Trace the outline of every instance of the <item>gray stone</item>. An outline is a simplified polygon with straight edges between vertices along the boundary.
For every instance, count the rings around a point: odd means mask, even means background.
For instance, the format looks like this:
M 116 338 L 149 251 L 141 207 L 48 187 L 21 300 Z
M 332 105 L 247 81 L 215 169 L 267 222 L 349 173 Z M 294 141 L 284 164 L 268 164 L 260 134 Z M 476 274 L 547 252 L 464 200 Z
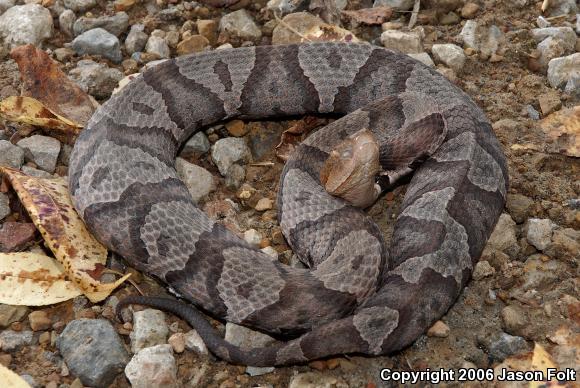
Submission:
M 191 351 L 193 351 L 199 354 L 208 355 L 208 350 L 203 340 L 199 334 L 194 329 L 184 334 L 185 340 L 185 348 Z
M 540 115 L 538 111 L 531 105 L 530 106 L 529 104 L 524 107 L 524 114 L 526 114 L 530 119 L 534 120 L 538 120 L 540 119 Z
M 129 33 L 125 41 L 125 48 L 128 54 L 132 54 L 136 52 L 140 52 L 144 49 L 146 44 L 149 37 L 144 31 L 144 25 L 139 24 L 132 25 Z
M 568 270 L 565 263 L 557 260 L 553 260 L 545 261 L 545 256 L 541 254 L 533 254 L 524 262 L 523 283 L 521 287 L 523 291 L 543 289 L 553 289 L 555 283 L 559 281 L 561 276 L 567 272 Z
M 551 23 L 546 19 L 542 16 L 538 16 L 537 20 L 536 18 L 536 23 L 539 28 L 546 28 L 551 26 Z
M 127 365 L 125 369 L 125 374 L 133 388 L 146 388 L 153 387 L 176 388 L 179 386 L 177 380 L 177 367 L 171 345 L 166 344 L 164 345 L 157 345 L 140 350 L 131 360 Z
M 420 53 L 408 53 L 407 55 L 417 60 L 430 67 L 435 67 L 435 65 L 428 53 L 424 52 Z
M 216 165 L 223 176 L 226 176 L 227 172 L 231 165 L 235 163 L 242 164 L 249 161 L 251 157 L 250 151 L 243 138 L 228 137 L 219 140 L 212 146 L 211 151 L 212 160 Z
M 551 220 L 547 219 L 530 218 L 527 222 L 524 228 L 528 242 L 539 250 L 542 251 L 547 248 L 551 241 L 552 234 L 556 226 Z
M 59 19 L 59 27 L 62 32 L 69 37 L 74 36 L 73 28 L 76 18 L 74 11 L 67 9 L 62 12 L 59 16 L 58 21 Z
M 162 344 L 166 344 L 169 331 L 168 327 L 165 321 L 165 314 L 161 311 L 153 309 L 144 309 L 146 310 L 135 312 L 133 314 L 133 329 L 130 335 L 132 352 L 136 353 L 145 348 Z
M 19 306 L 3 304 L 0 304 L 0 328 L 5 328 L 14 322 L 20 321 L 27 315 L 29 310 L 27 306 Z M 0 203 L 3 196 L 7 201 L 7 196 L 4 194 L 0 194 Z M 0 217 L 1 220 L 4 217 Z
M 503 327 L 506 332 L 512 335 L 523 336 L 525 329 L 529 324 L 529 320 L 524 310 L 517 306 L 513 305 L 511 306 L 507 306 L 503 308 L 500 315 L 501 317 Z
M 305 0 L 269 0 L 266 6 L 267 9 L 274 12 L 279 15 L 285 15 L 290 13 L 295 12 L 303 8 L 306 2 Z
M 548 81 L 553 88 L 561 88 L 566 87 L 567 83 L 571 82 L 578 82 L 576 81 L 571 81 L 580 77 L 580 53 L 576 53 L 571 55 L 553 59 L 549 62 L 547 71 Z
M 242 166 L 238 164 L 232 164 L 228 169 L 226 173 L 225 180 L 226 187 L 227 187 L 233 190 L 237 190 L 243 183 L 245 179 L 246 173 L 246 169 Z
M 161 37 L 152 35 L 148 39 L 145 48 L 146 52 L 157 55 L 160 59 L 166 59 L 170 57 L 170 49 L 165 39 Z
M 458 37 L 458 40 L 463 43 L 464 48 L 472 48 L 478 51 L 486 58 L 497 52 L 501 44 L 505 42 L 505 37 L 502 31 L 496 25 L 488 26 L 490 27 L 481 26 L 474 20 L 467 20 Z
M 97 5 L 97 1 L 95 0 L 63 0 L 64 2 L 64 6 L 69 9 L 74 10 L 72 11 L 83 13 Z
M 259 376 L 267 374 L 272 372 L 276 369 L 273 367 L 259 367 L 247 366 L 246 369 L 245 373 L 251 376 Z
M 435 60 L 446 65 L 454 70 L 454 71 L 459 72 L 462 70 L 465 63 L 466 58 L 464 53 L 462 49 L 458 46 L 453 44 L 434 44 L 432 47 L 432 52 Z
M 564 91 L 570 94 L 575 97 L 576 97 L 580 96 L 580 74 L 576 75 L 572 75 L 570 79 L 568 79 L 568 80 L 565 87 L 564 86 Z
M 494 249 L 504 252 L 513 257 L 519 253 L 520 248 L 516 236 L 516 224 L 508 213 L 503 213 L 500 217 L 492 233 L 488 242 L 488 246 Z
M 8 166 L 13 168 L 20 169 L 20 168 L 24 162 L 24 155 L 25 153 L 23 149 L 13 144 L 6 140 L 0 140 L 0 165 Z
M 129 17 L 127 13 L 123 12 L 118 12 L 111 16 L 104 16 L 96 18 L 81 17 L 74 22 L 73 30 L 75 37 L 89 30 L 96 28 L 102 28 L 114 35 L 118 37 L 120 35 L 125 32 L 129 25 Z
M 71 372 L 80 379 L 84 386 L 108 386 L 123 369 L 129 360 L 129 355 L 125 349 L 123 341 L 119 336 L 110 322 L 103 319 L 84 319 L 71 320 L 57 340 L 57 346 Z
M 579 34 L 580 34 L 580 14 L 577 14 L 576 17 L 576 33 Z
M 34 162 L 39 168 L 50 173 L 54 172 L 61 146 L 59 141 L 51 137 L 40 135 L 35 135 L 21 140 L 16 144 L 20 147 L 25 150 L 25 160 Z
M 549 16 L 553 17 L 558 16 L 575 13 L 578 9 L 577 0 L 551 0 L 549 4 L 550 4 L 547 10 Z
M 552 59 L 560 57 L 567 53 L 567 51 L 563 41 L 561 39 L 550 37 L 548 37 L 538 44 L 537 49 L 540 55 L 537 59 L 538 64 L 540 65 L 540 69 L 544 72 L 546 72 L 549 63 Z
M 478 262 L 475 266 L 472 276 L 474 280 L 481 280 L 494 274 L 495 274 L 495 269 L 491 266 L 489 262 L 485 260 L 483 260 Z
M 461 42 L 463 42 L 464 47 L 468 48 L 472 48 L 476 50 L 479 48 L 477 40 L 477 35 L 478 23 L 474 20 L 467 20 L 460 33 L 458 37 Z
M 331 375 L 325 374 L 318 372 L 308 372 L 304 373 L 299 373 L 291 377 L 288 388 L 348 388 L 349 386 L 345 381 L 340 378 L 335 377 Z
M 53 29 L 53 20 L 49 10 L 38 4 L 26 4 L 19 6 L 14 6 L 10 8 L 0 16 L 0 40 L 4 39 L 4 44 L 11 48 L 27 44 L 31 44 L 39 47 L 43 41 L 52 37 Z
M 396 50 L 405 53 L 420 53 L 424 51 L 423 48 L 422 37 L 420 33 L 415 31 L 410 32 L 406 32 L 395 30 L 387 30 L 382 33 L 380 37 L 381 44 L 386 48 Z
M 207 137 L 203 131 L 199 131 L 190 138 L 185 144 L 180 154 L 180 156 L 184 157 L 199 156 L 204 154 L 209 151 L 210 147 L 210 143 Z
M 25 165 L 23 165 L 21 169 L 21 171 L 27 175 L 42 178 L 53 178 L 55 177 L 51 174 L 45 171 L 41 170 Z
M 2 220 L 11 213 L 10 207 L 9 204 L 9 199 L 7 195 L 3 193 L 0 193 L 0 221 Z M 0 305 L 0 327 L 2 327 L 3 317 L 2 307 L 6 305 Z
M 500 362 L 508 357 L 528 350 L 528 345 L 524 338 L 517 336 L 513 336 L 502 332 L 481 340 L 482 344 L 487 348 L 489 354 L 492 358 L 494 362 Z
M 7 10 L 15 5 L 15 0 L 0 0 L 0 15 Z
M 0 332 L 0 349 L 4 352 L 9 352 L 17 350 L 24 346 L 28 346 L 33 344 L 34 339 L 32 331 L 22 331 L 4 330 Z
M 171 21 L 179 19 L 182 15 L 182 13 L 179 8 L 174 6 L 170 6 L 170 7 L 163 9 L 157 13 L 156 17 L 160 20 L 165 21 Z
M 373 7 L 387 6 L 401 11 L 407 11 L 412 9 L 414 4 L 414 0 L 374 0 L 373 5 Z
M 108 67 L 106 64 L 95 62 L 91 60 L 82 60 L 77 63 L 76 68 L 72 69 L 69 74 L 71 79 L 73 79 L 84 91 L 97 98 L 105 98 L 109 97 L 118 84 L 121 79 L 123 79 L 123 73 L 117 69 Z
M 121 62 L 122 58 L 119 41 L 116 36 L 101 28 L 96 28 L 85 32 L 74 39 L 72 43 L 72 47 L 78 55 L 100 55 L 116 63 Z
M 262 36 L 262 32 L 258 25 L 255 22 L 252 16 L 244 9 L 241 9 L 227 14 L 221 18 L 219 26 L 220 31 L 228 33 L 245 40 L 257 40 Z
M 534 203 L 534 201 L 530 198 L 521 194 L 508 194 L 507 197 L 506 206 L 512 218 L 518 223 L 523 223 L 528 217 L 531 209 Z
M 561 40 L 564 46 L 567 51 L 573 51 L 576 43 L 576 34 L 571 27 L 549 27 L 545 28 L 535 28 L 530 31 L 531 35 L 538 44 L 545 39 L 550 37 Z
M 254 229 L 249 229 L 244 232 L 244 240 L 249 244 L 253 246 L 258 247 L 262 239 L 262 235 L 257 231 Z
M 266 346 L 273 343 L 275 339 L 263 333 L 252 330 L 242 326 L 227 322 L 225 329 L 225 340 L 230 343 L 245 349 L 257 348 Z
M 207 196 L 208 194 L 216 189 L 213 175 L 208 171 L 202 167 L 198 166 L 178 157 L 175 166 L 179 177 L 184 181 L 193 200 L 196 203 Z

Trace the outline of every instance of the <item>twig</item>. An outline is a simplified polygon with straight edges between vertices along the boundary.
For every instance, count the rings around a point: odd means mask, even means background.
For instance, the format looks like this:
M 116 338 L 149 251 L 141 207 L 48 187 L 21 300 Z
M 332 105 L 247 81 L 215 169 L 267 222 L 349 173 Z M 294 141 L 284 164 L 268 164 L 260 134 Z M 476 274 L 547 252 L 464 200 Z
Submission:
M 550 6 L 550 0 L 544 0 L 542 4 L 541 9 L 542 13 L 544 13 Z
M 409 22 L 408 28 L 411 29 L 413 28 L 416 23 L 418 15 L 418 13 L 420 9 L 420 0 L 415 0 L 411 16 Z
M 285 22 L 280 18 L 276 12 L 274 12 L 274 16 L 277 22 L 283 26 L 288 30 L 299 36 L 304 40 L 309 42 L 313 42 L 311 40 Z
M 144 295 L 144 293 L 137 284 L 136 282 L 129 277 L 129 278 L 126 279 L 130 284 L 134 286 L 137 291 L 142 295 Z M 118 271 L 110 269 L 109 270 L 108 268 L 103 270 L 103 273 L 109 273 L 117 275 L 121 277 L 125 276 L 127 274 L 124 274 Z
M 248 164 L 251 166 L 264 167 L 274 166 L 276 164 L 273 162 L 254 162 L 256 163 L 252 163 Z

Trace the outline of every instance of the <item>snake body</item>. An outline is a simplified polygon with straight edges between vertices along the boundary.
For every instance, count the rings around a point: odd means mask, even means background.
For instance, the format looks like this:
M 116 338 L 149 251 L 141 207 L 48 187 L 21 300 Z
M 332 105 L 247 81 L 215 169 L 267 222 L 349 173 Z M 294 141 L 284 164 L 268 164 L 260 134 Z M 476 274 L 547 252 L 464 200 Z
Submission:
M 317 43 L 300 45 L 266 46 L 219 50 L 168 60 L 144 72 L 97 110 L 75 144 L 69 169 L 69 185 L 74 205 L 89 228 L 102 243 L 125 258 L 130 265 L 157 278 L 212 316 L 286 338 L 261 349 L 242 350 L 208 333 L 209 324 L 199 323 L 198 328 L 213 353 L 228 361 L 256 365 L 286 365 L 342 353 L 387 354 L 410 344 L 449 309 L 465 285 L 504 206 L 508 179 L 505 157 L 484 113 L 470 98 L 436 71 L 400 53 L 365 44 Z M 277 204 L 280 225 L 291 248 L 310 268 L 294 268 L 282 264 L 244 242 L 220 224 L 209 218 L 194 204 L 185 185 L 178 178 L 173 164 L 181 145 L 195 132 L 221 120 L 235 118 L 256 119 L 327 113 L 346 115 L 308 137 L 286 163 L 280 181 Z M 332 149 L 347 137 L 366 127 L 380 143 L 380 166 L 396 176 L 414 169 L 388 248 L 378 228 L 365 213 L 342 199 L 329 195 L 320 184 L 320 170 Z M 157 301 L 158 307 L 180 310 L 170 303 Z

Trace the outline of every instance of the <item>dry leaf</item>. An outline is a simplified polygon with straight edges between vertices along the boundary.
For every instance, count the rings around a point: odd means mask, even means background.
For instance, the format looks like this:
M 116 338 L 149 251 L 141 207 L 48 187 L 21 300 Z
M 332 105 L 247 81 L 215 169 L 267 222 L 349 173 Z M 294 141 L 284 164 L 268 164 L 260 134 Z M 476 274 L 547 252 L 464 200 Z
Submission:
M 74 209 L 69 195 L 66 183 L 62 178 L 47 179 L 27 176 L 19 171 L 4 167 L 0 167 L 9 180 L 34 223 L 41 233 L 47 246 L 51 249 L 55 256 L 63 266 L 69 277 L 93 303 L 104 299 L 130 275 L 127 275 L 113 283 L 100 283 L 99 279 L 105 267 L 107 256 L 107 250 L 89 233 L 84 224 Z
M 326 122 L 325 120 L 314 116 L 308 116 L 301 120 L 299 120 L 293 125 L 282 133 L 280 142 L 276 147 L 276 154 L 278 158 L 284 161 L 287 161 L 289 157 L 296 147 L 310 131 Z
M 14 372 L 4 366 L 0 363 L 0 381 L 2 381 L 2 388 L 30 388 L 30 385 L 18 375 Z
M 545 381 L 534 381 L 529 383 L 529 388 L 538 388 L 546 386 L 547 378 L 547 368 L 557 368 L 557 366 L 552 359 L 549 353 L 539 344 L 535 343 L 531 364 L 531 370 L 538 371 L 542 371 L 544 375 Z
M 59 64 L 51 59 L 46 52 L 31 45 L 25 45 L 14 48 L 11 52 L 11 56 L 18 64 L 22 80 L 22 96 L 34 98 L 39 101 L 51 111 L 70 120 L 77 123 L 82 127 L 86 124 L 98 106 L 96 102 L 62 71 Z
M 51 257 L 31 252 L 0 254 L 0 303 L 4 304 L 34 306 L 48 305 L 57 303 L 71 299 L 82 294 L 73 282 L 66 280 L 66 275 L 61 265 Z
M 370 25 L 379 25 L 391 19 L 393 13 L 393 9 L 389 7 L 383 6 L 378 7 L 361 9 L 353 11 L 342 11 L 342 15 L 358 23 Z
M 359 39 L 351 32 L 345 29 L 339 27 L 335 25 L 325 24 L 317 25 L 312 28 L 305 33 L 301 40 L 303 42 L 329 41 L 346 42 L 359 42 Z
M 540 121 L 541 128 L 552 141 L 547 147 L 548 150 L 569 156 L 580 157 L 580 106 L 568 109 L 563 109 L 552 114 Z

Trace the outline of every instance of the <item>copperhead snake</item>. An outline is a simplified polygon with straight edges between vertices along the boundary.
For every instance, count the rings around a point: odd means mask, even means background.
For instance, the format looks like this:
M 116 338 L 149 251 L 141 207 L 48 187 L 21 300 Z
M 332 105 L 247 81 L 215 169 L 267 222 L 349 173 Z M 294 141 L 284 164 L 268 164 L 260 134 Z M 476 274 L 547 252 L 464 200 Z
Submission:
M 263 46 L 211 51 L 168 60 L 144 72 L 97 110 L 75 144 L 69 168 L 69 186 L 75 207 L 95 237 L 137 269 L 158 278 L 191 303 L 215 317 L 275 335 L 278 340 L 270 346 L 248 350 L 234 346 L 221 338 L 197 310 L 167 299 L 138 299 L 125 301 L 146 304 L 179 314 L 191 323 L 215 355 L 229 362 L 258 366 L 287 365 L 343 353 L 388 354 L 409 345 L 448 310 L 466 284 L 504 206 L 508 181 L 506 159 L 484 113 L 467 95 L 434 70 L 403 54 L 366 44 L 314 43 L 301 45 Z M 280 179 L 277 202 L 280 226 L 291 248 L 309 268 L 295 268 L 282 264 L 256 249 L 207 216 L 193 202 L 186 187 L 178 178 L 173 164 L 181 145 L 194 133 L 211 124 L 231 118 L 258 119 L 329 113 L 346 115 L 309 136 L 287 161 Z M 346 139 L 366 128 L 378 141 L 381 167 L 390 180 L 413 171 L 388 247 L 378 227 L 361 209 L 327 192 L 320 184 L 320 173 L 331 152 Z

